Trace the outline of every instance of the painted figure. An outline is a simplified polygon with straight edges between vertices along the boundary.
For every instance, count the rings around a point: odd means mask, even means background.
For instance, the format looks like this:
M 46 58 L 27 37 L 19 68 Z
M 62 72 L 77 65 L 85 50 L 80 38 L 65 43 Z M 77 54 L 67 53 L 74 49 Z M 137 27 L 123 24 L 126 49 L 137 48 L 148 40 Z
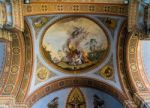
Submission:
M 94 108 L 103 108 L 104 102 L 104 100 L 103 100 L 98 96 L 96 94 L 92 97 L 94 97 L 94 102 L 93 100 Z
M 88 35 L 88 31 L 87 33 L 83 28 L 79 27 L 74 27 L 74 29 L 72 33 L 71 32 L 70 37 L 67 41 L 66 44 L 63 49 L 67 56 L 66 57 L 67 62 L 71 65 L 77 65 L 85 63 L 89 61 L 87 55 L 88 54 L 84 54 L 86 53 L 81 49 L 80 44 L 86 37 Z
M 47 106 L 49 107 L 47 108 L 58 108 L 58 97 L 56 97 L 51 101 L 49 102 Z

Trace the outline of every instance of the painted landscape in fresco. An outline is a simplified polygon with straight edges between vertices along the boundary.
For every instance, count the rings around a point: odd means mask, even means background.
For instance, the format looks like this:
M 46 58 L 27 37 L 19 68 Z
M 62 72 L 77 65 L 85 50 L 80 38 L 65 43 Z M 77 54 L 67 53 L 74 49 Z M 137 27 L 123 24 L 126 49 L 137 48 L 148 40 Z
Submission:
M 106 36 L 103 30 L 93 21 L 87 18 L 81 17 L 71 17 L 60 20 L 49 27 L 43 36 L 41 44 L 43 53 L 44 56 L 49 63 L 52 63 L 63 69 L 68 70 L 74 70 L 72 71 L 83 69 L 89 67 L 90 67 L 100 61 L 104 60 L 105 56 L 107 55 L 108 47 L 108 41 Z

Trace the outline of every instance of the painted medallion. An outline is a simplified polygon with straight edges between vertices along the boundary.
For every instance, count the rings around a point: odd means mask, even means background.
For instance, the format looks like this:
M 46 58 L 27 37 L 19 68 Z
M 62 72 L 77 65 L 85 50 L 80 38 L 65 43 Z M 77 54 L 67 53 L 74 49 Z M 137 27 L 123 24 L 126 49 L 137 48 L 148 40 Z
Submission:
M 65 18 L 56 22 L 47 29 L 43 36 L 41 40 L 41 49 L 42 53 L 48 64 L 50 64 L 54 65 L 60 69 L 64 69 L 63 70 L 71 73 L 76 72 L 78 72 L 82 70 L 91 68 L 93 66 L 98 63 L 100 63 L 106 58 L 109 47 L 108 44 L 108 40 L 106 35 L 100 26 L 93 21 L 87 18 L 83 17 L 68 17 L 70 18 Z

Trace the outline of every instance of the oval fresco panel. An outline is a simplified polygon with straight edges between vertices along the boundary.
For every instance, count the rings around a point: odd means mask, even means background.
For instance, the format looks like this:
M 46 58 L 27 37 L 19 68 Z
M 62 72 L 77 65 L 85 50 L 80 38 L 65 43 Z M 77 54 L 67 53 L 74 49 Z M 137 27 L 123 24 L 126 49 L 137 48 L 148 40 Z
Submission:
M 106 35 L 101 27 L 93 21 L 87 18 L 83 17 L 68 17 L 70 18 L 65 18 L 56 22 L 49 27 L 45 32 L 41 40 L 41 44 L 40 46 L 42 54 L 44 57 L 47 63 L 54 66 L 59 69 L 60 69 L 64 72 L 75 73 L 81 72 L 88 69 L 92 67 L 96 64 L 102 63 L 102 62 L 106 57 L 109 49 L 107 36 Z

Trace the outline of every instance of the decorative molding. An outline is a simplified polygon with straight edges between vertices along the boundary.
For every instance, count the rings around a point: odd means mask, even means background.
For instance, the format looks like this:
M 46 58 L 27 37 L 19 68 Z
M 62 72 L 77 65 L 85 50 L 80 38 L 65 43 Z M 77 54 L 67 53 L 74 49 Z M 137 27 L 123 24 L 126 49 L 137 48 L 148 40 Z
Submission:
M 28 108 L 26 104 L 24 103 L 17 103 L 15 102 L 15 98 L 11 96 L 0 96 L 0 107 L 3 108 Z
M 131 33 L 130 33 L 127 45 L 127 50 L 126 48 L 127 53 L 126 51 L 127 59 L 128 69 L 128 73 L 132 83 L 133 86 L 134 84 L 134 90 L 138 92 L 138 91 L 141 92 L 148 91 L 148 89 L 145 83 L 144 82 L 140 73 L 138 61 L 138 54 L 137 56 L 138 50 L 139 38 L 138 33 L 134 32 L 133 32 Z
M 124 4 L 124 1 L 122 0 L 110 0 L 112 1 L 108 0 L 37 0 L 39 1 L 35 0 L 30 0 L 30 3 L 34 3 L 45 2 L 69 2 L 74 3 L 72 2 L 86 3 L 112 3 L 117 4 L 115 3 L 120 4 Z
M 0 29 L 0 39 L 3 39 L 8 41 L 12 41 L 12 39 L 11 32 L 6 30 Z
M 8 62 L 6 62 L 6 66 L 4 68 L 4 73 L 3 75 L 5 76 L 1 76 L 4 78 L 3 85 L 1 91 L 2 95 L 10 95 L 13 91 L 14 90 L 16 85 L 17 85 L 17 80 L 18 80 L 21 67 L 22 63 L 22 61 L 21 63 L 22 59 L 20 55 L 22 54 L 22 49 L 21 51 L 22 46 L 20 42 L 20 40 L 18 34 L 19 33 L 14 33 L 16 32 L 10 34 L 12 41 L 10 42 L 9 49 L 10 53 L 7 54 Z
M 145 103 L 149 103 L 150 101 L 150 92 L 146 92 L 142 93 L 143 92 L 139 93 L 136 93 L 134 94 L 136 98 L 138 98 L 141 102 Z
M 12 31 L 10 31 L 14 33 L 10 33 L 10 37 L 11 41 L 6 42 L 8 43 L 7 46 L 8 48 L 6 61 L 3 73 L 0 79 L 0 95 L 11 95 L 15 96 L 16 100 L 16 102 L 20 103 L 23 102 L 28 90 L 29 83 L 31 78 L 32 64 L 32 40 L 30 35 L 30 31 L 27 30 L 29 30 L 27 27 L 26 31 L 28 31 L 24 33 L 24 35 L 20 32 Z M 7 37 L 6 35 L 5 37 Z
M 13 6 L 12 10 L 13 22 L 13 27 L 21 31 L 24 31 L 24 22 L 23 9 L 23 4 L 22 0 L 12 0 L 12 8 Z
M 137 105 L 141 107 L 139 108 L 149 108 L 148 102 L 149 104 L 150 102 L 150 92 L 142 92 L 144 93 L 141 92 L 139 93 L 134 93 L 134 100 Z
M 59 3 L 61 2 L 57 3 L 51 2 L 46 3 L 43 2 L 41 3 L 24 4 L 23 6 L 24 14 L 24 16 L 36 15 L 41 14 L 52 14 L 63 13 L 61 14 L 67 13 L 88 14 L 110 14 L 114 15 L 127 16 L 128 14 L 128 9 L 127 11 L 128 6 L 127 5 L 123 5 L 107 4 L 100 4 L 92 3 L 94 4 L 84 3 L 85 4 L 77 3 Z
M 131 93 L 130 95 L 131 88 L 130 90 L 130 85 L 127 84 L 129 84 L 128 81 L 126 74 L 124 63 L 124 47 L 125 43 L 124 41 L 127 35 L 127 27 L 126 29 L 127 25 L 127 21 L 125 21 L 122 25 L 121 30 L 120 28 L 120 33 L 118 34 L 119 36 L 118 35 L 117 50 L 117 57 L 118 71 L 119 77 L 121 84 L 123 90 L 125 94 L 128 98 L 130 100 L 132 100 Z
M 25 30 L 23 34 L 20 36 L 24 37 L 24 54 L 21 56 L 23 56 L 25 60 L 24 63 L 24 67 L 22 69 L 22 74 L 21 72 L 19 79 L 20 77 L 19 81 L 20 85 L 19 83 L 16 87 L 17 88 L 15 92 L 14 90 L 14 92 L 16 96 L 16 101 L 19 102 L 23 102 L 26 96 L 28 91 L 28 87 L 29 87 L 32 74 L 33 62 L 33 46 L 31 34 L 30 29 L 29 30 L 27 23 L 25 26 Z
M 136 0 L 131 0 L 129 4 L 128 11 L 128 30 L 129 32 L 133 30 L 136 26 L 137 22 L 137 15 L 138 5 L 138 1 Z
M 138 108 L 134 101 L 128 100 L 127 99 L 124 103 L 124 108 Z
M 18 34 L 14 32 L 14 33 L 9 32 L 5 30 L 1 30 L 2 39 L 6 40 L 7 46 L 6 44 L 7 48 L 6 47 L 7 51 L 6 55 L 7 57 L 5 63 L 4 69 L 2 75 L 0 79 L 1 80 L 0 83 L 0 94 L 3 95 L 10 95 L 13 91 L 15 88 L 16 83 L 17 85 L 17 81 L 19 76 L 20 68 L 22 64 L 21 61 L 22 59 L 20 55 L 21 55 L 21 47 Z
M 2 28 L 6 23 L 7 18 L 6 15 L 7 17 L 6 12 L 5 3 L 4 3 L 0 1 L 0 28 Z
M 115 88 L 110 85 L 107 84 L 103 82 L 100 82 L 100 81 L 89 78 L 79 77 L 68 77 L 70 78 L 65 78 L 57 80 L 45 85 L 45 86 L 42 87 L 37 90 L 32 94 L 28 97 L 26 98 L 26 102 L 30 108 L 36 101 L 37 101 L 48 94 L 61 89 L 71 87 L 91 87 L 96 89 L 101 90 L 117 98 L 120 102 L 124 102 L 126 99 L 125 95 L 121 92 Z
M 128 38 L 126 48 L 126 52 L 127 70 L 131 85 L 130 83 L 131 88 L 132 86 L 133 92 L 131 93 L 134 93 L 134 100 L 137 104 L 139 106 L 146 102 L 150 102 L 150 90 L 148 89 L 150 86 L 148 81 L 147 80 L 146 75 L 144 75 L 141 65 L 141 61 L 139 57 L 138 58 L 139 54 L 137 53 L 139 53 L 140 37 L 140 33 L 135 31 L 134 31 L 130 33 Z

